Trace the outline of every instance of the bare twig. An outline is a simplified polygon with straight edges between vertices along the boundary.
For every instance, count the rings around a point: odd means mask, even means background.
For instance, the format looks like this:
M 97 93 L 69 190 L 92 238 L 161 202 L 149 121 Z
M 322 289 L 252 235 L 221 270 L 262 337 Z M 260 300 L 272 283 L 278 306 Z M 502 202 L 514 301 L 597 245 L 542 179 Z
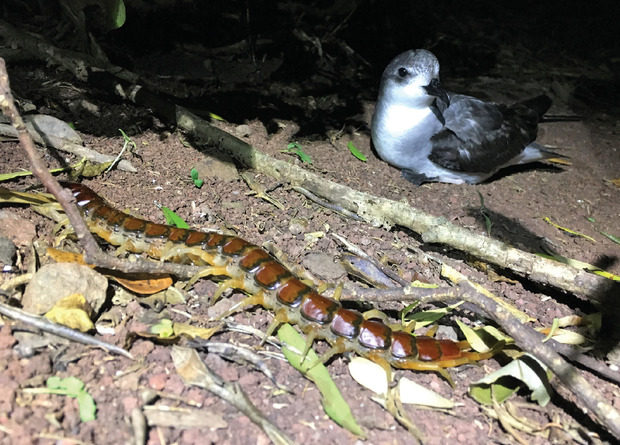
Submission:
M 191 349 L 174 346 L 171 352 L 172 358 L 178 373 L 186 384 L 200 387 L 206 389 L 232 405 L 263 430 L 275 444 L 281 445 L 294 444 L 293 440 L 285 433 L 268 421 L 250 400 L 238 384 L 225 381 L 218 375 L 208 368 L 195 351 Z
M 314 202 L 324 207 L 339 213 L 349 218 L 353 219 L 357 221 L 362 221 L 362 218 L 356 214 L 349 211 L 336 204 L 333 204 L 317 196 L 308 190 L 298 186 L 293 186 L 292 189 L 302 194 Z
M 89 335 L 62 325 L 54 323 L 44 317 L 36 316 L 12 307 L 0 302 L 0 313 L 11 318 L 35 327 L 40 330 L 72 341 L 101 348 L 109 352 L 118 354 L 133 360 L 133 356 L 124 349 L 97 339 Z

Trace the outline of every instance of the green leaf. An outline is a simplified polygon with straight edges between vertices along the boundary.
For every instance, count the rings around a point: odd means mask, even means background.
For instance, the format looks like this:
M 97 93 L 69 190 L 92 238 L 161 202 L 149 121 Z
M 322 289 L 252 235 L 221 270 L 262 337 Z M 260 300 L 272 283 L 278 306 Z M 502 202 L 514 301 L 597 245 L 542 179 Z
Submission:
M 84 383 L 76 377 L 66 377 L 62 382 L 61 387 L 67 391 L 67 395 L 74 397 L 76 397 L 83 391 L 84 387 Z
M 204 181 L 198 178 L 199 174 L 198 170 L 197 170 L 194 168 L 192 168 L 190 172 L 190 175 L 192 180 L 194 184 L 197 188 L 201 188 L 204 182 Z
M 165 217 L 168 225 L 173 225 L 178 228 L 189 228 L 189 226 L 184 220 L 171 210 L 164 206 L 160 207 Z
M 573 230 L 559 225 L 554 222 L 548 217 L 544 217 L 543 220 L 553 226 L 574 236 L 578 236 L 588 240 L 592 242 L 592 243 L 596 243 L 595 239 L 589 236 Z
M 224 122 L 225 120 L 225 119 L 218 115 L 214 113 L 209 112 L 209 115 L 212 119 Z
M 457 319 L 456 322 L 463 333 L 467 341 L 475 352 L 486 352 L 498 345 L 498 341 L 503 343 L 512 342 L 511 338 L 504 335 L 499 331 L 497 329 L 490 326 L 474 330 Z
M 347 145 L 348 148 L 353 155 L 360 160 L 366 162 L 367 160 L 366 156 L 357 149 L 354 145 L 352 141 L 349 141 Z
M 47 380 L 46 384 L 49 389 L 48 393 L 58 394 L 72 397 L 77 399 L 80 415 L 81 422 L 87 422 L 96 418 L 96 405 L 94 399 L 85 391 L 83 382 L 79 379 L 75 377 L 69 377 L 62 379 L 56 376 L 50 376 Z
M 94 399 L 86 391 L 82 391 L 77 397 L 81 422 L 87 422 L 96 419 L 96 412 L 97 408 Z
M 441 318 L 447 314 L 454 309 L 461 305 L 463 303 L 462 301 L 443 308 L 415 313 L 407 316 L 406 321 L 416 321 L 416 329 L 426 326 L 433 323 Z
M 479 210 L 480 214 L 484 217 L 487 231 L 487 235 L 489 236 L 491 235 L 491 231 L 493 224 L 490 218 L 489 219 L 489 214 L 488 210 L 485 205 L 483 196 L 482 195 L 478 190 L 477 192 L 479 195 L 481 205 L 480 206 Z
M 495 372 L 487 376 L 470 386 L 469 393 L 474 399 L 483 404 L 492 404 L 494 400 L 499 403 L 503 402 L 515 392 L 519 390 L 522 382 L 530 389 L 532 399 L 537 402 L 540 406 L 545 406 L 550 400 L 550 395 L 552 390 L 549 383 L 550 373 L 544 365 L 534 357 L 528 354 L 527 353 Z
M 157 324 L 150 326 L 148 330 L 149 333 L 157 335 L 161 338 L 169 338 L 174 336 L 174 329 L 172 321 L 164 318 L 160 320 Z
M 539 253 L 535 255 L 545 258 L 554 260 L 571 266 L 576 268 L 585 270 L 604 277 L 616 281 L 620 281 L 620 275 L 615 275 L 609 272 L 605 271 L 601 269 L 596 266 L 577 260 L 564 257 L 554 252 L 550 252 L 550 254 L 545 254 Z
M 123 0 L 106 0 L 107 9 L 106 13 L 109 24 L 110 29 L 117 29 L 123 26 L 126 20 L 126 9 Z
M 312 161 L 311 157 L 304 152 L 300 144 L 296 142 L 292 142 L 287 145 L 287 149 L 285 150 L 281 150 L 282 153 L 293 153 L 297 155 L 303 163 L 312 163 Z
M 610 234 L 601 231 L 598 233 L 600 233 L 608 238 L 612 241 L 618 244 L 620 244 L 620 237 Z
M 61 380 L 59 377 L 55 376 L 52 376 L 48 378 L 46 382 L 47 387 L 51 389 L 60 389 L 60 384 Z
M 415 301 L 414 302 L 408 305 L 400 311 L 400 314 L 401 324 L 406 324 L 406 322 L 405 317 L 417 307 L 420 303 L 421 302 Z
M 301 361 L 302 357 L 300 353 L 293 350 L 302 351 L 305 349 L 305 341 L 290 324 L 285 323 L 278 329 L 278 336 L 283 343 L 282 351 L 289 363 L 298 370 L 306 377 L 315 383 L 322 395 L 322 401 L 325 412 L 334 421 L 354 434 L 365 439 L 365 434 L 354 418 L 349 407 L 331 378 L 327 370 L 313 351 L 309 350 L 303 362 Z

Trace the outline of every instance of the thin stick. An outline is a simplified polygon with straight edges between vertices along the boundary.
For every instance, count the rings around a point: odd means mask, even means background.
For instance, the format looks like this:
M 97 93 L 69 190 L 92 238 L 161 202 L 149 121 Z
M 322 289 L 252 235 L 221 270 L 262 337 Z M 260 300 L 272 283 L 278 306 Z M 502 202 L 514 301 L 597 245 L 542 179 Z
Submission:
M 134 361 L 134 357 L 129 352 L 124 349 L 97 339 L 89 335 L 62 325 L 54 323 L 44 317 L 36 316 L 16 308 L 12 307 L 0 302 L 0 314 L 4 315 L 20 322 L 33 326 L 40 330 L 72 341 L 101 348 L 107 351 L 121 355 Z

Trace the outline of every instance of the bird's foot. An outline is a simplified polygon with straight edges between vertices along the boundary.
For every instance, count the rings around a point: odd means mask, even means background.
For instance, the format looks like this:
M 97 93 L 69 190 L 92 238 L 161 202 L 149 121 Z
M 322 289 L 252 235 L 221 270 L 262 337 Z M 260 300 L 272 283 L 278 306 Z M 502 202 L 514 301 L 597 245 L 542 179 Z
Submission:
M 437 180 L 437 178 L 431 178 L 421 173 L 408 169 L 402 169 L 402 176 L 403 178 L 417 186 L 419 186 L 426 182 L 432 182 Z

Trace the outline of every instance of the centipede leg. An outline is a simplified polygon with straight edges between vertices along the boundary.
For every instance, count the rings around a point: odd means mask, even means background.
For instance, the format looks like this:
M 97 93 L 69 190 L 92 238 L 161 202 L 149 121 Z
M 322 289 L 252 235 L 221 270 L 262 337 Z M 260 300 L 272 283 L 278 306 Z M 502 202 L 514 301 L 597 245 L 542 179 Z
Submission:
M 309 351 L 317 337 L 317 333 L 315 329 L 312 329 L 307 332 L 306 333 L 306 343 L 302 352 L 300 363 L 300 365 L 303 364 Z
M 392 380 L 392 368 L 390 364 L 387 360 L 377 353 L 371 353 L 368 357 L 370 360 L 380 365 L 384 370 L 386 374 L 388 382 L 388 385 Z
M 316 360 L 316 361 L 309 365 L 309 370 L 320 363 L 324 364 L 329 360 L 335 355 L 342 353 L 346 351 L 346 347 L 343 342 L 337 342 L 328 350 Z
M 289 318 L 286 309 L 282 309 L 277 311 L 273 319 L 269 325 L 262 340 L 261 341 L 260 346 L 263 346 L 267 340 L 275 331 L 281 324 L 289 321 Z
M 189 281 L 189 287 L 196 283 L 199 279 L 204 278 L 209 276 L 213 277 L 220 276 L 224 276 L 228 275 L 227 271 L 225 266 L 209 266 L 204 268 L 199 272 L 194 275 Z M 231 281 L 233 280 L 228 280 Z
M 439 328 L 439 325 L 435 324 L 436 325 L 431 326 L 424 335 L 428 337 L 434 338 Z M 466 342 L 467 343 L 467 347 L 469 347 L 469 344 Z
M 247 297 L 236 304 L 232 306 L 233 307 L 215 319 L 220 320 L 231 315 L 236 312 L 241 308 L 247 306 L 251 306 L 258 305 L 262 306 L 264 302 L 264 297 L 261 292 Z
M 225 290 L 230 289 L 239 289 L 243 283 L 243 279 L 229 279 L 220 283 L 216 291 L 211 299 L 211 305 L 215 304 L 219 299 Z

